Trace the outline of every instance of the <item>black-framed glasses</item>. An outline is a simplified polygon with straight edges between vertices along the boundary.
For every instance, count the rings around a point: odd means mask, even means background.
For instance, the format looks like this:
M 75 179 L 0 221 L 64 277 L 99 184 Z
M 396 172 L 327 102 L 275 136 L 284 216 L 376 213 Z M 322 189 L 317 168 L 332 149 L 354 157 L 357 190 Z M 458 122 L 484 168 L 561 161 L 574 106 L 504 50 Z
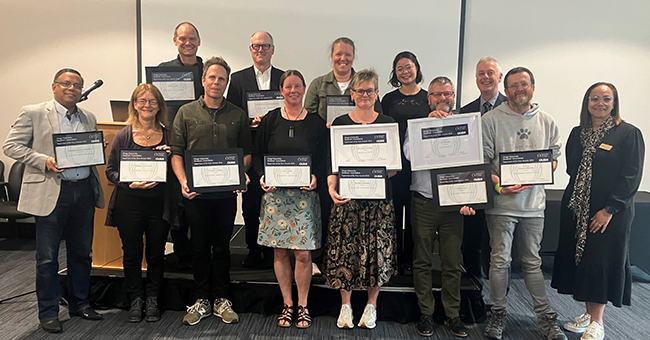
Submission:
M 594 104 L 595 104 L 601 101 L 606 104 L 607 104 L 611 103 L 614 99 L 613 97 L 609 96 L 603 96 L 602 98 L 598 96 L 591 96 L 593 97 L 589 97 L 589 101 Z
M 73 88 L 77 90 L 81 90 L 83 89 L 83 85 L 79 83 L 72 83 L 68 81 L 64 81 L 66 82 L 54 82 L 57 84 L 63 87 L 64 88 L 69 88 L 70 86 L 75 87 Z
M 376 89 L 372 88 L 364 90 L 361 89 L 353 90 L 350 90 L 360 95 L 361 96 L 365 95 L 364 94 L 369 96 L 376 92 Z
M 266 51 L 270 49 L 273 45 L 271 44 L 251 44 L 250 46 L 253 50 L 258 51 L 261 49 L 261 50 Z
M 446 91 L 442 92 L 432 92 L 428 94 L 436 98 L 438 98 L 442 97 L 444 94 L 444 97 L 450 97 L 455 94 L 454 93 L 453 91 Z

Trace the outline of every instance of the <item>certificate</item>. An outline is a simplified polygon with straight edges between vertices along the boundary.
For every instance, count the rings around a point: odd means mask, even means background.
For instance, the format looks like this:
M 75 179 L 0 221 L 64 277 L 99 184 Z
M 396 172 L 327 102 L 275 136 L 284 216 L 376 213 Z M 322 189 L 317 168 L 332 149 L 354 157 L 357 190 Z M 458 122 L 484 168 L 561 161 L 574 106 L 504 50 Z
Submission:
M 167 161 L 168 157 L 166 152 L 162 150 L 141 150 L 121 149 L 120 154 L 119 181 L 122 182 L 166 182 L 167 166 Z
M 387 175 L 385 167 L 340 167 L 338 175 L 339 183 L 339 195 L 345 198 L 356 199 L 386 199 L 386 181 Z
M 268 91 L 246 92 L 247 105 L 248 113 L 249 118 L 254 118 L 267 113 L 272 110 L 284 106 L 284 98 L 279 91 L 270 90 Z
M 309 187 L 311 183 L 311 160 L 309 155 L 297 156 L 290 156 L 264 155 L 265 185 L 277 187 Z
M 103 145 L 103 131 L 93 131 L 91 132 L 61 133 L 57 134 L 53 134 L 53 142 L 56 161 L 59 169 L 63 169 L 87 166 L 100 165 L 105 164 L 105 157 Z
M 401 170 L 401 156 L 399 135 L 397 123 L 386 123 L 384 124 L 350 125 L 338 125 L 330 127 L 331 141 L 331 151 L 332 169 L 336 173 L 338 168 L 342 166 L 353 167 L 386 167 L 387 170 Z
M 493 193 L 492 189 L 491 170 L 489 164 L 482 164 L 478 165 L 439 169 L 431 170 L 432 183 L 435 183 L 434 191 L 438 199 L 438 211 L 457 211 L 463 206 L 469 206 L 475 209 L 487 209 L 492 208 L 492 199 Z
M 197 99 L 197 93 L 200 93 L 201 83 L 201 76 L 198 70 L 198 66 L 176 66 L 172 67 L 146 67 L 146 78 L 147 82 L 157 87 L 160 91 L 166 102 L 175 102 L 182 104 Z
M 243 151 L 240 147 L 236 149 L 202 150 L 190 150 L 185 152 L 185 167 L 188 185 L 191 191 L 199 193 L 208 193 L 228 191 L 243 190 L 246 188 L 243 158 Z
M 541 185 L 554 183 L 553 168 L 553 152 L 550 150 L 543 150 L 501 153 L 499 154 L 500 176 L 501 186 L 506 186 L 518 184 L 525 185 Z
M 477 164 L 483 164 L 482 126 L 480 113 L 468 113 L 448 116 L 442 119 L 434 118 L 408 119 L 409 148 L 411 157 L 411 167 L 413 171 Z
M 339 95 L 341 96 L 334 95 L 330 95 L 326 97 L 327 119 L 327 123 L 331 122 L 338 117 L 343 115 L 348 114 L 355 110 L 355 104 L 351 99 L 351 95 Z

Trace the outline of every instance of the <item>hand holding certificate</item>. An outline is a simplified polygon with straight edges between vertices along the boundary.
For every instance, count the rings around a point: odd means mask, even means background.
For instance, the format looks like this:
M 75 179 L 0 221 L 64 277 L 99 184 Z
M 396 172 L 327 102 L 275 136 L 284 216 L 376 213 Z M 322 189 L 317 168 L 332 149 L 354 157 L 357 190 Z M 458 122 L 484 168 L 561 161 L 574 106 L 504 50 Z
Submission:
M 401 170 L 401 153 L 398 127 L 398 123 L 387 123 L 383 124 L 353 125 L 344 125 L 334 126 L 330 127 L 331 141 L 332 165 L 333 172 L 337 172 L 339 167 L 343 166 L 352 167 L 386 167 L 387 170 Z
M 243 154 L 243 150 L 239 148 L 235 149 L 205 150 L 190 150 L 185 152 L 185 168 L 187 179 L 187 184 L 191 192 L 204 193 L 223 192 L 227 191 L 246 190 L 246 178 L 244 169 Z
M 435 192 L 437 189 L 438 204 L 438 211 L 457 211 L 464 206 L 470 206 L 474 209 L 488 209 L 492 207 L 492 188 L 491 172 L 489 164 L 482 164 L 478 165 L 439 169 L 431 170 L 432 181 Z
M 166 182 L 167 166 L 167 152 L 159 150 L 132 150 L 124 149 L 120 151 L 120 167 L 119 172 L 120 178 L 120 182 Z
M 304 187 L 309 187 L 311 183 L 311 159 L 309 155 L 297 156 L 276 156 L 264 155 L 265 177 L 265 185 L 272 187 L 291 187 L 295 188 Z
M 53 134 L 53 142 L 56 162 L 59 169 L 63 169 L 87 166 L 102 165 L 106 163 L 105 159 L 103 139 L 103 133 L 100 131 L 93 131 L 91 132 L 85 132 L 65 133 Z
M 531 151 L 499 153 L 500 177 L 500 186 L 509 186 L 518 184 L 525 185 L 541 185 L 554 183 L 553 170 L 553 155 L 552 150 L 535 150 Z
M 339 195 L 344 198 L 353 199 L 386 199 L 386 183 L 387 173 L 385 167 L 340 167 L 338 175 Z

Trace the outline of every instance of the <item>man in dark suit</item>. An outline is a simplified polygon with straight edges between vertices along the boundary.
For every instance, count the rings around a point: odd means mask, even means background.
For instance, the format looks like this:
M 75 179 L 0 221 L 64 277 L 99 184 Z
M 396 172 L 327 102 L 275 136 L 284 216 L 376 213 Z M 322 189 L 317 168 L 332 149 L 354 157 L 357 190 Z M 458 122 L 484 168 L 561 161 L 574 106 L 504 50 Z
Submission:
M 477 210 L 475 215 L 465 216 L 464 221 L 464 236 L 462 248 L 464 265 L 467 272 L 478 278 L 486 277 L 482 270 L 482 266 L 486 274 L 488 272 L 489 264 L 489 242 L 484 210 Z M 508 99 L 499 90 L 499 84 L 501 83 L 503 76 L 500 64 L 497 60 L 491 57 L 483 57 L 478 61 L 476 69 L 476 83 L 480 93 L 479 98 L 467 104 L 460 109 L 460 113 L 481 112 L 482 115 L 496 107 Z
M 273 39 L 270 33 L 263 31 L 258 31 L 252 35 L 249 48 L 254 64 L 250 67 L 243 69 L 232 74 L 230 86 L 227 95 L 227 100 L 244 110 L 248 115 L 247 92 L 270 90 L 279 90 L 279 81 L 284 71 L 277 69 L 271 65 L 271 59 L 274 52 L 274 46 Z M 259 183 L 259 177 L 251 167 L 248 172 L 251 181 L 247 192 L 243 194 L 242 208 L 245 225 L 246 242 L 249 249 L 249 253 L 243 262 L 243 266 L 249 268 L 273 268 L 273 250 L 257 244 L 261 198 L 261 189 Z M 251 133 L 254 141 L 256 129 L 263 116 L 259 116 L 251 119 Z
M 66 239 L 68 300 L 70 316 L 78 316 L 90 320 L 101 320 L 102 316 L 90 307 L 88 300 L 92 254 L 93 227 L 95 208 L 104 208 L 105 202 L 96 166 L 88 166 L 60 169 L 55 157 L 52 135 L 60 133 L 88 132 L 97 131 L 96 117 L 91 113 L 76 106 L 82 95 L 83 80 L 79 72 L 73 69 L 66 68 L 57 72 L 52 83 L 53 100 L 39 104 L 24 106 L 9 133 L 3 147 L 5 155 L 25 164 L 21 193 L 17 208 L 19 211 L 34 215 L 36 230 L 36 290 L 41 327 L 48 332 L 57 333 L 63 331 L 59 318 L 59 302 L 61 295 L 58 271 L 59 246 L 62 239 Z

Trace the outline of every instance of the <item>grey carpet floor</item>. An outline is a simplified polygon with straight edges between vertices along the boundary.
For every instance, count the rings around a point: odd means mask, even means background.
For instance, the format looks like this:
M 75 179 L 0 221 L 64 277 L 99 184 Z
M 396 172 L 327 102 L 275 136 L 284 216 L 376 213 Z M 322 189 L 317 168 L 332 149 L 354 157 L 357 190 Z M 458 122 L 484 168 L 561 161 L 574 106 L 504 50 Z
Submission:
M 394 339 L 420 339 L 415 329 L 415 324 L 401 324 L 393 322 L 379 322 L 374 330 L 363 329 L 337 330 L 335 317 L 316 317 L 311 329 L 301 330 L 295 328 L 285 329 L 276 327 L 276 315 L 240 314 L 241 323 L 230 325 L 223 324 L 218 317 L 208 317 L 195 326 L 185 326 L 181 322 L 184 313 L 180 311 L 165 311 L 160 322 L 132 324 L 126 322 L 126 310 L 116 310 L 101 311 L 105 320 L 93 322 L 76 318 L 70 319 L 65 308 L 61 308 L 60 318 L 65 331 L 61 334 L 50 334 L 40 330 L 37 315 L 37 305 L 35 293 L 0 304 L 0 339 L 162 339 L 281 340 L 315 339 L 319 340 Z M 632 306 L 623 308 L 607 307 L 605 315 L 606 339 L 650 339 L 650 279 L 640 272 L 633 284 Z M 0 300 L 34 289 L 35 266 L 34 253 L 34 241 L 0 240 Z M 536 319 L 532 311 L 532 305 L 521 276 L 514 270 L 509 295 L 509 313 L 504 340 L 543 339 L 535 331 Z M 560 321 L 564 322 L 582 313 L 585 308 L 570 297 L 557 294 L 555 290 L 547 287 L 552 306 L 558 311 Z M 439 325 L 431 339 L 457 339 L 444 326 Z M 468 339 L 484 339 L 482 334 L 485 324 L 469 325 L 470 333 Z M 63 243 L 60 259 L 61 268 L 65 267 L 65 246 Z M 550 281 L 548 265 L 544 265 L 547 285 Z M 569 339 L 576 340 L 580 338 L 579 334 L 567 333 Z M 484 294 L 489 297 L 489 287 Z

